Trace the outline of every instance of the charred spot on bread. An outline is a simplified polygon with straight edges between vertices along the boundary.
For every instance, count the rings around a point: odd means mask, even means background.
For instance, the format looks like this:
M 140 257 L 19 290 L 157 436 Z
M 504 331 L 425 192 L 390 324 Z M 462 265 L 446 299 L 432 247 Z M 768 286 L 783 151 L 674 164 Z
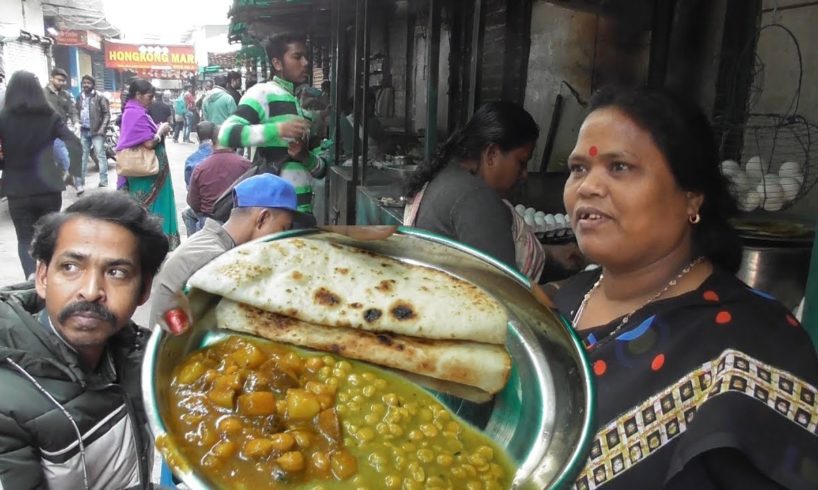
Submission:
M 349 269 L 347 268 L 343 268 L 337 267 L 336 266 L 335 271 L 340 274 L 345 275 L 349 273 Z
M 412 305 L 404 302 L 398 302 L 391 308 L 390 312 L 395 319 L 402 321 L 409 320 L 415 318 L 416 316 L 415 310 Z
M 303 278 L 303 274 L 301 272 L 297 271 L 293 271 L 291 275 L 291 276 L 294 280 L 299 281 Z
M 360 303 L 356 302 L 355 303 L 351 303 L 349 306 L 354 309 L 360 309 L 364 306 Z
M 317 290 L 314 295 L 315 302 L 320 305 L 324 306 L 333 307 L 338 306 L 341 302 L 341 298 L 337 295 L 331 291 L 327 289 L 322 287 Z
M 384 280 L 379 283 L 375 288 L 376 289 L 383 292 L 389 292 L 393 290 L 393 285 L 397 283 L 396 282 L 395 280 L 390 279 L 388 280 Z
M 382 333 L 377 335 L 377 338 L 379 342 L 387 346 L 388 346 L 392 345 L 393 341 L 392 336 L 387 334 Z
M 367 309 L 364 313 L 364 318 L 367 322 L 371 323 L 377 321 L 383 314 L 381 310 L 376 308 Z

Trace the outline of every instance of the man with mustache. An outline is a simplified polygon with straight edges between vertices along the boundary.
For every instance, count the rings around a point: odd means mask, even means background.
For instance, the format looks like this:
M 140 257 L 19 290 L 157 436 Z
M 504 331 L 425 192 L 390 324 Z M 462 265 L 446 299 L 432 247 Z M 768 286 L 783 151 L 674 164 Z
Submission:
M 137 307 L 147 300 L 153 279 L 169 248 L 159 219 L 148 214 L 139 204 L 124 193 L 104 193 L 80 199 L 62 212 L 46 215 L 37 223 L 31 251 L 36 263 L 35 281 L 0 290 L 0 488 L 41 488 L 64 489 L 106 488 L 141 488 L 149 486 L 152 447 L 140 394 L 140 365 L 149 333 L 129 320 Z

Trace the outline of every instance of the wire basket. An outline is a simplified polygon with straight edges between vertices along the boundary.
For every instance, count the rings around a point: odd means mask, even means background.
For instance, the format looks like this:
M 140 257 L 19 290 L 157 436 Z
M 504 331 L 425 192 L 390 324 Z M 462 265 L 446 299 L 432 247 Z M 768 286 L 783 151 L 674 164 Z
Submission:
M 818 179 L 818 126 L 797 115 L 785 116 L 778 114 L 750 114 L 744 124 L 718 124 L 720 137 L 721 170 L 730 183 L 731 191 L 738 202 L 740 210 L 748 212 L 758 209 L 777 211 L 788 208 L 809 192 Z
M 760 98 L 764 83 L 764 64 L 756 51 L 757 44 L 762 35 L 783 35 L 792 42 L 796 56 L 797 86 L 788 106 L 783 113 L 759 113 L 746 109 L 741 121 L 714 120 L 714 129 L 719 138 L 719 152 L 722 160 L 721 167 L 722 174 L 729 180 L 731 192 L 737 200 L 740 211 L 749 212 L 759 209 L 774 212 L 788 208 L 809 192 L 818 179 L 818 127 L 798 114 L 803 73 L 803 63 L 799 42 L 791 30 L 774 22 L 759 29 L 755 37 L 742 53 L 739 64 L 753 62 L 753 76 L 747 100 L 750 107 L 754 106 Z

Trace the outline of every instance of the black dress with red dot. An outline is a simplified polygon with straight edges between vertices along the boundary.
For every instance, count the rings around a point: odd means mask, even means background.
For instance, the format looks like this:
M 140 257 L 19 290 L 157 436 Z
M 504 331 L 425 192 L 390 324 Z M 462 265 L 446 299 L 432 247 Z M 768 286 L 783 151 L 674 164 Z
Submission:
M 617 332 L 621 319 L 579 332 L 585 343 L 597 386 L 597 431 L 586 465 L 575 483 L 577 489 L 723 489 L 760 489 L 773 488 L 818 489 L 818 357 L 806 332 L 785 307 L 768 294 L 750 288 L 732 275 L 717 269 L 696 291 L 648 304 L 630 317 L 627 325 Z M 582 300 L 599 277 L 600 270 L 581 273 L 559 285 L 551 295 L 559 311 L 571 320 Z

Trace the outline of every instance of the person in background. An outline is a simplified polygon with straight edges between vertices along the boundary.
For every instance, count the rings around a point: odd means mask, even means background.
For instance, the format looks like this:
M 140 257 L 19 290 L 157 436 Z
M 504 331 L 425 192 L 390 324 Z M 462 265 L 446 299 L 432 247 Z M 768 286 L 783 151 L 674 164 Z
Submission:
M 194 123 L 196 123 L 196 99 L 193 87 L 189 87 L 184 95 L 185 107 L 185 125 L 183 143 L 191 143 L 190 138 L 190 134 L 194 128 Z
M 171 250 L 176 248 L 180 241 L 178 232 L 177 215 L 169 165 L 164 140 L 170 129 L 167 123 L 156 125 L 147 112 L 155 96 L 155 90 L 149 81 L 136 79 L 129 86 L 126 103 L 123 110 L 121 132 L 116 151 L 141 146 L 154 151 L 159 161 L 159 172 L 155 175 L 140 177 L 126 177 L 128 192 L 150 212 L 162 218 L 162 226 L 170 245 Z
M 297 204 L 295 189 L 287 181 L 267 173 L 248 178 L 237 185 L 233 191 L 234 206 L 228 219 L 223 225 L 216 221 L 208 218 L 203 228 L 184 243 L 172 254 L 162 267 L 157 277 L 150 295 L 151 299 L 150 325 L 154 328 L 158 325 L 167 330 L 169 328 L 163 317 L 165 312 L 173 308 L 177 302 L 176 298 L 189 278 L 203 266 L 216 257 L 237 246 L 267 235 L 290 229 Z
M 199 142 L 199 146 L 197 150 L 188 157 L 185 162 L 184 175 L 186 186 L 190 185 L 191 176 L 195 168 L 204 160 L 208 157 L 213 154 L 213 143 L 218 130 L 217 126 L 208 121 L 203 121 L 197 125 L 197 134 Z
M 227 83 L 225 89 L 233 98 L 237 107 L 240 102 L 241 96 L 242 77 L 240 73 L 236 71 L 230 71 L 227 75 Z
M 80 130 L 80 135 L 83 149 L 82 158 L 81 176 L 76 180 L 75 185 L 78 195 L 84 191 L 85 180 L 92 144 L 96 153 L 99 169 L 99 187 L 108 187 L 108 166 L 107 157 L 104 146 L 106 133 L 110 120 L 110 112 L 108 100 L 95 90 L 96 82 L 92 76 L 86 75 L 82 77 L 81 84 L 82 91 L 76 103 L 76 109 L 79 114 Z
M 203 82 L 203 90 L 197 95 L 195 104 L 197 112 L 198 117 L 197 124 L 201 119 L 204 99 L 208 96 L 213 89 L 214 88 L 214 84 L 213 80 L 209 79 Z
M 245 89 L 244 93 L 246 94 L 250 89 L 252 87 L 258 83 L 258 78 L 257 73 L 253 72 L 246 73 Z
M 217 146 L 211 155 L 203 161 L 193 170 L 188 190 L 187 201 L 189 206 L 183 214 L 183 219 L 188 230 L 188 236 L 202 228 L 206 217 L 210 216 L 219 197 L 224 194 L 237 179 L 247 172 L 251 165 L 250 161 L 238 155 L 231 148 L 222 148 Z
M 237 105 L 233 97 L 226 89 L 227 82 L 227 78 L 221 75 L 216 77 L 214 88 L 208 92 L 203 101 L 202 106 L 203 120 L 219 126 L 231 115 L 236 111 Z
M 173 139 L 175 143 L 178 143 L 180 138 L 185 130 L 186 126 L 185 120 L 186 108 L 184 93 L 182 93 L 173 101 L 174 116 Z
M 34 223 L 42 216 L 61 209 L 62 197 L 66 179 L 62 168 L 55 163 L 54 139 L 63 139 L 70 157 L 70 174 L 67 180 L 81 175 L 82 146 L 79 140 L 66 126 L 63 119 L 58 115 L 47 101 L 38 79 L 33 73 L 19 70 L 12 76 L 8 86 L 6 103 L 0 114 L 0 141 L 2 145 L 2 157 L 0 163 L 3 173 L 3 187 L 8 200 L 9 213 L 16 233 L 19 260 L 26 278 L 34 273 L 35 265 L 29 251 L 34 231 Z
M 68 78 L 68 74 L 64 69 L 55 67 L 52 71 L 50 81 L 43 89 L 45 95 L 48 102 L 54 110 L 63 120 L 69 130 L 74 131 L 74 126 L 78 119 L 78 115 L 73 98 L 66 88 Z M 53 143 L 53 150 L 55 154 L 55 161 L 62 166 L 64 172 L 67 172 L 70 164 L 70 160 L 69 153 L 64 142 L 61 138 L 56 138 Z M 77 195 L 81 195 L 85 190 L 77 188 Z
M 68 73 L 62 68 L 54 68 L 51 73 L 51 77 L 49 82 L 43 89 L 48 102 L 71 130 L 78 120 L 78 112 L 73 98 L 70 93 L 66 88 L 68 79 Z
M 146 302 L 155 275 L 169 248 L 159 222 L 124 193 L 110 192 L 81 198 L 61 213 L 52 213 L 39 220 L 31 250 L 37 262 L 35 281 L 0 290 L 0 384 L 3 395 L 0 402 L 0 487 L 8 489 L 41 488 L 87 489 L 94 488 L 150 488 L 152 446 L 141 395 L 140 372 L 149 332 L 130 321 L 137 306 Z
M 503 199 L 527 174 L 527 166 L 539 135 L 539 130 L 531 115 L 518 105 L 510 102 L 491 102 L 480 107 L 465 127 L 458 130 L 449 138 L 430 163 L 421 163 L 415 173 L 410 176 L 407 190 L 410 201 L 405 210 L 404 224 L 428 230 L 454 239 L 492 256 L 535 280 L 541 275 L 546 259 L 543 249 L 531 233 L 518 233 L 517 228 L 526 224 L 514 220 L 520 216 Z
M 170 91 L 166 90 L 162 94 L 160 98 L 155 98 L 148 109 L 148 113 L 155 124 L 165 123 L 172 127 L 173 123 L 173 109 L 170 104 Z
M 5 73 L 0 68 L 0 109 L 1 111 L 4 105 L 6 89 L 5 77 Z
M 596 438 L 574 488 L 753 489 L 818 488 L 818 436 L 814 430 L 818 372 L 818 357 L 805 330 L 785 307 L 764 292 L 753 290 L 735 277 L 742 258 L 741 241 L 729 221 L 737 208 L 719 168 L 718 148 L 706 115 L 690 101 L 662 90 L 611 88 L 595 94 L 568 163 L 570 174 L 564 189 L 564 202 L 581 251 L 601 268 L 579 274 L 550 288 L 550 297 L 585 342 L 597 386 Z
M 299 211 L 312 213 L 312 178 L 321 178 L 327 166 L 324 160 L 308 148 L 310 137 L 310 125 L 295 95 L 294 88 L 308 80 L 308 50 L 304 36 L 284 32 L 266 40 L 264 44 L 269 60 L 276 73 L 273 81 L 256 85 L 245 93 L 235 114 L 230 116 L 220 130 L 219 137 L 220 146 L 235 148 L 258 147 L 254 159 L 254 164 L 263 167 L 265 171 L 277 174 L 294 185 L 299 199 Z

